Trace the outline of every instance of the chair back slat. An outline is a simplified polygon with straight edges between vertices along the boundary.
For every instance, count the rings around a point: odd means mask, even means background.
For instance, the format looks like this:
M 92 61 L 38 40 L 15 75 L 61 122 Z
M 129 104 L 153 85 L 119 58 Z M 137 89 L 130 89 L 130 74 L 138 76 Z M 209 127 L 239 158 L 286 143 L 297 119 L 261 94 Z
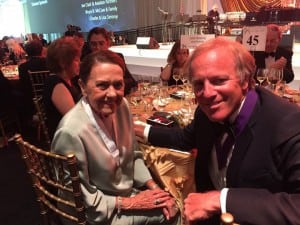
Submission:
M 74 222 L 75 224 L 86 225 L 85 208 L 83 202 L 80 184 L 80 179 L 77 166 L 77 160 L 74 154 L 70 154 L 66 156 L 55 154 L 37 147 L 23 140 L 21 134 L 15 134 L 14 139 L 18 145 L 27 168 L 28 173 L 30 174 L 35 191 L 37 195 L 37 200 L 40 206 L 40 212 L 42 219 L 42 225 L 49 225 L 53 222 L 56 222 L 58 217 Z M 69 175 L 70 177 L 70 181 L 64 178 Z M 63 196 L 68 196 L 68 198 L 64 198 Z M 72 196 L 72 200 L 68 199 Z M 73 212 L 71 214 L 69 210 Z
M 30 79 L 32 87 L 34 97 L 38 97 L 43 95 L 43 92 L 45 81 L 50 74 L 50 71 L 47 70 L 43 71 L 31 71 L 29 70 L 28 72 Z
M 40 97 L 34 97 L 33 100 L 36 110 L 38 118 L 38 126 L 40 126 L 40 128 L 43 134 L 44 138 L 43 140 L 44 140 L 45 147 L 50 148 L 51 142 L 49 133 L 48 128 L 46 124 L 47 116 L 46 118 L 46 113 L 44 105 L 42 96 L 38 96 Z

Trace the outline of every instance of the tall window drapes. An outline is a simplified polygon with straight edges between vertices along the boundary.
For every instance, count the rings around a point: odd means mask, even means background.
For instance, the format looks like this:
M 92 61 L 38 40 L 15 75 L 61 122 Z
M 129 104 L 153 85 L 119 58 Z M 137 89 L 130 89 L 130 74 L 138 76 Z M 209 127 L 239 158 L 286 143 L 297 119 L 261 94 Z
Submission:
M 264 6 L 277 7 L 281 6 L 281 0 L 220 0 L 224 12 L 242 11 L 249 12 L 258 11 L 260 8 Z

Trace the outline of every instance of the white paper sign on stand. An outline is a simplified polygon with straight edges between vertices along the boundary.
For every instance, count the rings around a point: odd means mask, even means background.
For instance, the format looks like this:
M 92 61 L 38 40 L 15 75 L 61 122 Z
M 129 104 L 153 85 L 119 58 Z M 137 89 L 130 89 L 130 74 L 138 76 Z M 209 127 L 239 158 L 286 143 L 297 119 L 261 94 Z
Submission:
M 267 27 L 265 26 L 251 26 L 247 27 L 247 26 L 243 28 L 243 38 L 242 42 L 245 47 L 246 47 L 248 51 L 265 51 L 266 40 L 267 32 Z
M 215 38 L 215 35 L 213 34 L 208 34 L 206 35 L 181 35 L 181 48 L 195 49 L 198 45 L 210 39 Z

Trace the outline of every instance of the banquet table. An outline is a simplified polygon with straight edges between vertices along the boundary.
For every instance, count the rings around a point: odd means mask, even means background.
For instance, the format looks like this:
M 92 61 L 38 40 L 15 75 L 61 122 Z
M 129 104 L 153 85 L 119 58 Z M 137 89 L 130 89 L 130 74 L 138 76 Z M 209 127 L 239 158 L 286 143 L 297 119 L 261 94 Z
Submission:
M 162 112 L 169 116 L 173 118 L 177 124 L 182 127 L 189 123 L 193 117 L 194 111 L 196 106 L 195 101 L 194 95 L 191 91 L 191 86 L 160 86 L 156 84 L 155 85 L 146 87 L 146 90 L 140 87 L 139 90 L 127 96 L 134 119 L 146 122 L 148 118 L 154 114 L 160 114 L 156 112 Z
M 4 76 L 5 77 L 9 80 L 18 80 L 19 78 L 19 76 L 18 65 L 5 65 L 7 66 L 3 66 L 2 65 L 1 70 Z
M 292 88 L 285 84 L 279 84 L 281 83 L 277 84 L 275 90 L 273 91 L 274 93 L 275 94 L 291 102 L 299 105 L 300 107 L 300 90 L 297 90 Z
M 171 194 L 175 199 L 183 217 L 183 202 L 189 193 L 195 192 L 194 171 L 195 157 L 196 151 L 185 152 L 177 150 L 153 146 L 148 143 L 144 143 L 140 142 L 140 148 L 143 153 L 144 159 L 146 164 L 152 173 L 153 177 L 160 186 Z M 185 92 L 183 87 L 164 87 L 155 85 L 144 88 L 139 86 L 139 90 L 127 96 L 134 119 L 145 122 L 154 114 L 158 112 L 164 114 L 173 118 L 176 117 L 176 121 L 181 126 L 185 126 L 192 117 L 195 104 L 190 104 L 193 100 L 193 96 L 190 90 Z M 179 93 L 185 93 L 187 98 L 172 98 L 171 94 L 180 92 Z M 158 101 L 162 101 L 163 106 L 158 106 Z

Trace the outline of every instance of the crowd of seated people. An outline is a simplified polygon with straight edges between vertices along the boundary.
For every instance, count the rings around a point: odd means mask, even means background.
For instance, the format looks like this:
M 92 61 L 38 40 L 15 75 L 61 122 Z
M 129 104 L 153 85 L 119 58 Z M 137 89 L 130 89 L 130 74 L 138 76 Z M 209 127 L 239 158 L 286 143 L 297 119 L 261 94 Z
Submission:
M 101 179 L 92 173 L 87 177 L 88 165 L 99 167 L 106 172 L 106 168 L 102 168 L 101 159 L 96 159 L 79 162 L 84 175 L 82 178 L 87 196 L 86 203 L 93 210 L 89 216 L 91 221 L 96 214 L 96 220 L 104 221 L 108 220 L 128 222 L 131 218 L 126 218 L 127 211 L 133 216 L 132 209 L 137 217 L 146 214 L 140 221 L 148 221 L 148 216 L 152 218 L 155 223 L 163 216 L 170 219 L 169 223 L 177 223 L 177 210 L 172 199 L 160 190 L 150 192 L 155 195 L 161 195 L 166 200 L 159 203 L 147 192 L 138 192 L 134 194 L 135 188 L 147 188 L 152 189 L 152 176 L 139 177 L 135 180 L 135 175 L 128 171 L 123 174 L 117 173 L 121 167 L 133 166 L 135 162 L 132 156 L 141 154 L 135 148 L 136 141 L 133 132 L 134 127 L 129 127 L 131 138 L 128 143 L 118 134 L 123 128 L 128 129 L 128 123 L 133 123 L 126 100 L 122 97 L 128 94 L 138 85 L 126 67 L 123 55 L 119 53 L 115 54 L 108 50 L 111 44 L 110 33 L 105 29 L 97 26 L 89 31 L 86 44 L 82 34 L 78 32 L 66 35 L 53 41 L 51 44 L 47 45 L 39 39 L 34 38 L 26 43 L 23 48 L 10 38 L 6 41 L 9 57 L 15 64 L 19 64 L 20 89 L 25 101 L 19 104 L 23 110 L 23 116 L 28 119 L 33 115 L 32 92 L 28 70 L 49 70 L 53 74 L 46 80 L 43 96 L 47 117 L 47 126 L 52 140 L 53 137 L 53 151 L 64 154 L 68 152 L 68 147 L 73 147 L 79 159 L 83 150 L 89 154 L 94 155 L 94 148 L 100 148 L 105 150 L 105 157 L 120 160 L 113 163 L 115 167 L 105 179 L 113 179 L 104 184 Z M 163 81 L 167 81 L 169 85 L 177 84 L 172 76 L 175 70 L 185 71 L 189 56 L 189 49 L 181 49 L 180 42 L 176 40 L 168 56 L 167 64 L 161 71 L 160 77 Z M 89 143 L 90 139 L 81 139 L 81 135 L 86 131 L 85 126 L 92 125 L 96 127 L 90 135 L 101 139 L 104 135 L 108 136 L 109 142 L 123 143 L 123 146 L 115 146 L 118 153 L 125 153 L 130 155 L 119 155 L 115 156 L 109 152 L 109 147 L 98 141 L 82 148 L 77 145 L 77 140 L 84 144 Z M 291 82 L 294 77 L 291 65 L 292 52 L 287 54 L 279 54 L 267 64 L 285 71 L 284 80 Z M 281 36 L 274 27 L 268 26 L 268 32 L 266 52 L 280 53 L 278 45 L 281 40 Z M 201 54 L 209 56 L 210 51 L 219 51 L 225 56 L 225 50 L 217 46 L 218 42 L 227 44 L 226 41 L 216 40 L 216 47 L 210 46 L 210 50 L 204 50 Z M 237 83 L 237 90 L 241 89 L 241 94 L 252 90 L 252 80 L 249 80 L 249 89 L 244 87 Z M 124 178 L 121 183 L 126 186 L 114 187 L 114 181 L 122 176 L 131 176 L 130 179 Z M 160 145 L 150 135 L 155 134 L 156 128 L 149 128 L 149 140 L 155 144 Z M 188 66 L 196 68 L 201 61 L 199 55 L 193 55 L 195 64 Z M 191 221 L 209 219 L 201 216 L 193 219 L 189 212 L 185 212 Z M 203 86 L 207 78 L 200 77 L 195 85 Z M 107 199 L 106 203 L 92 196 L 96 193 Z M 217 66 L 207 59 L 208 63 L 196 69 L 201 70 L 210 63 L 212 69 Z M 127 163 L 121 162 L 123 156 L 131 158 Z M 221 206 L 213 212 L 214 216 L 220 214 Z M 236 62 L 230 61 L 230 66 L 237 70 Z M 255 52 L 256 67 L 261 62 Z M 220 67 L 226 71 L 230 67 L 224 63 Z M 6 81 L 0 73 L 1 83 L 5 87 Z M 146 198 L 151 199 L 144 206 L 140 205 Z M 144 165 L 139 164 L 137 168 L 147 171 Z M 46 57 L 43 57 L 43 47 L 47 47 Z M 87 117 L 82 117 L 87 109 L 90 113 Z M 87 182 L 92 179 L 95 184 L 94 186 Z M 152 210 L 156 212 L 149 216 L 148 212 Z M 187 202 L 188 210 L 193 203 Z M 26 55 L 26 61 L 22 63 L 19 61 L 25 59 L 23 55 Z M 172 144 L 168 143 L 164 145 L 172 148 Z M 267 46 L 271 43 L 275 43 L 272 48 Z M 141 182 L 138 186 L 134 186 L 136 181 Z M 214 118 L 207 123 L 215 123 Z M 217 81 L 225 82 L 223 77 Z M 160 212 L 155 211 L 158 208 L 163 208 Z M 204 76 L 196 73 L 192 76 Z M 77 126 L 81 129 L 69 129 Z M 234 46 L 239 51 L 241 46 Z M 144 139 L 144 131 L 140 136 Z M 232 58 L 239 57 L 231 54 Z M 114 117 L 116 113 L 120 117 Z M 111 196 L 111 190 L 115 192 Z M 73 115 L 80 115 L 78 118 Z M 245 99 L 245 95 L 240 98 Z M 203 113 L 201 115 L 207 119 Z M 238 215 L 240 219 L 245 219 Z M 176 145 L 180 146 L 183 142 Z M 108 213 L 104 216 L 103 212 Z
M 46 107 L 48 129 L 49 129 L 51 138 L 53 136 L 57 125 L 62 116 L 77 102 L 81 95 L 80 89 L 78 83 L 78 75 L 81 52 L 83 57 L 91 52 L 103 49 L 107 49 L 111 46 L 110 33 L 104 28 L 97 27 L 92 29 L 88 37 L 87 45 L 88 52 L 83 52 L 85 42 L 83 34 L 78 30 L 70 32 L 66 32 L 63 37 L 53 41 L 55 44 L 47 43 L 42 34 L 31 33 L 26 35 L 24 43 L 19 44 L 16 38 L 10 37 L 4 37 L 1 41 L 1 59 L 5 60 L 6 65 L 13 64 L 18 65 L 19 79 L 16 92 L 14 90 L 14 96 L 18 101 L 18 110 L 23 130 L 26 131 L 32 128 L 32 117 L 35 113 L 35 108 L 33 102 L 33 95 L 31 83 L 29 76 L 28 71 L 43 71 L 48 70 L 55 75 L 48 79 L 45 85 L 43 100 Z M 137 87 L 137 83 L 132 76 L 126 67 L 125 80 L 125 94 L 129 94 L 132 89 Z M 105 43 L 101 47 L 95 46 L 93 39 L 101 37 Z M 124 59 L 123 55 L 119 54 Z

